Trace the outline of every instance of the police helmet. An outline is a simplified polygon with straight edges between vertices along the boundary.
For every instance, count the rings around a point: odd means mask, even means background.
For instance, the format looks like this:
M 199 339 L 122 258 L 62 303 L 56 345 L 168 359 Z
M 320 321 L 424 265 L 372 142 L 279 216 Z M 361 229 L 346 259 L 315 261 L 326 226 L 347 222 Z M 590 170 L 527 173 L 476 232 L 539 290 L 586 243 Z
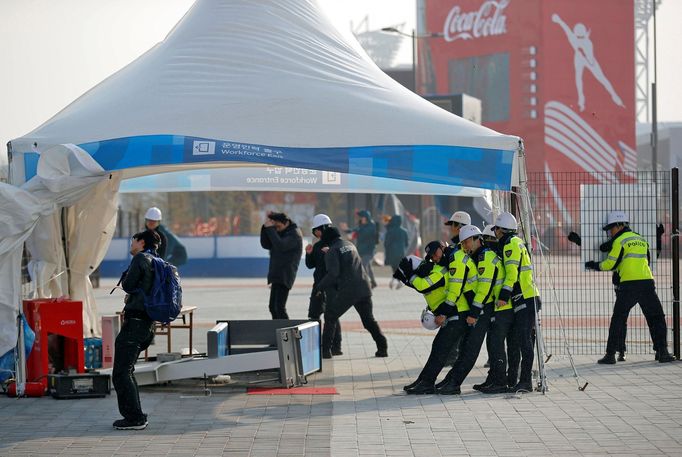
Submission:
M 518 227 L 517 220 L 511 213 L 507 212 L 503 212 L 495 219 L 495 227 L 507 230 L 517 231 Z
M 602 230 L 606 231 L 610 229 L 616 225 L 629 225 L 629 219 L 627 215 L 624 211 L 612 211 L 608 213 L 604 226 L 603 225 Z
M 477 226 L 473 225 L 467 225 L 463 227 L 462 227 L 459 234 L 460 242 L 464 241 L 469 238 L 476 236 L 481 236 L 482 234 L 480 230 Z
M 436 330 L 439 326 L 437 325 L 435 320 L 436 316 L 426 307 L 421 313 L 421 323 L 424 328 L 428 330 Z
M 446 225 L 452 225 L 456 223 L 460 226 L 468 225 L 471 224 L 471 219 L 470 215 L 466 212 L 462 211 L 457 211 L 453 213 L 449 220 L 444 223 Z

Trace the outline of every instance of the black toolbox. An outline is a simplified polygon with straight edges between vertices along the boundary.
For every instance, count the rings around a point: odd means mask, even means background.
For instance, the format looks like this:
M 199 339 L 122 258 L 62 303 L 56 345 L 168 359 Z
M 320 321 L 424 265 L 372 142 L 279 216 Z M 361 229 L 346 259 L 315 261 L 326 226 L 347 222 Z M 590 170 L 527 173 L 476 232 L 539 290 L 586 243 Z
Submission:
M 80 373 L 56 374 L 48 376 L 48 390 L 52 397 L 58 399 L 100 398 L 104 397 L 111 393 L 111 386 L 110 375 L 96 372 Z

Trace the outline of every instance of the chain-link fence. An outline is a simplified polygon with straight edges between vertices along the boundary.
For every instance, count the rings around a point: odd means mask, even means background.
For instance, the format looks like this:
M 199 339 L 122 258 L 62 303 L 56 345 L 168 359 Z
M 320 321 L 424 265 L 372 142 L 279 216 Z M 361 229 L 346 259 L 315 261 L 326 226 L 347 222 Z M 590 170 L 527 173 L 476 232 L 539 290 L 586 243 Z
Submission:
M 593 248 L 608 239 L 608 235 L 600 230 L 604 216 L 608 211 L 622 210 L 628 213 L 632 222 L 632 229 L 646 237 L 650 245 L 651 263 L 659 296 L 666 314 L 669 332 L 669 341 L 672 341 L 672 272 L 670 235 L 671 207 L 670 172 L 609 173 L 601 175 L 568 172 L 551 174 L 537 173 L 529 175 L 529 187 L 532 195 L 531 204 L 540 242 L 534 237 L 534 259 L 538 284 L 541 290 L 543 306 L 542 320 L 547 353 L 565 354 L 567 342 L 574 354 L 602 354 L 605 348 L 615 296 L 611 273 L 584 271 L 584 260 L 602 260 L 606 255 Z M 628 320 L 627 349 L 629 353 L 640 354 L 653 352 L 648 327 L 638 305 L 632 311 Z M 583 255 L 580 247 L 566 238 L 572 231 L 582 235 Z

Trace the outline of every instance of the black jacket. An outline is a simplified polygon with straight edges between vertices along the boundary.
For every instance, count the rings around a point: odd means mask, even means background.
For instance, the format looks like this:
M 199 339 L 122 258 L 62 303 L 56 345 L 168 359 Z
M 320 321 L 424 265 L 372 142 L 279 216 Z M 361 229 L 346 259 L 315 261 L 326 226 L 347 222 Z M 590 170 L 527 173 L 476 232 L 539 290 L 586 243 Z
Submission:
M 270 227 L 262 226 L 260 236 L 261 247 L 270 251 L 270 258 L 268 276 L 268 284 L 281 284 L 289 289 L 293 286 L 302 254 L 302 234 L 295 223 L 291 223 L 288 227 L 281 232 L 277 232 L 274 226 Z
M 154 276 L 154 272 L 152 264 L 152 255 L 147 251 L 138 253 L 134 256 L 127 270 L 123 275 L 121 285 L 126 294 L 124 311 L 134 310 L 137 311 L 144 311 L 144 293 L 149 294 L 153 285 Z
M 321 241 L 329 246 L 329 250 L 325 255 L 325 261 L 327 273 L 318 284 L 317 289 L 330 293 L 332 297 L 341 297 L 349 302 L 355 302 L 363 298 L 371 297 L 372 293 L 369 278 L 362 265 L 361 259 L 354 244 L 341 238 L 338 229 L 334 227 L 328 227 L 323 233 Z
M 305 263 L 308 269 L 314 269 L 313 277 L 314 279 L 314 286 L 318 284 L 327 273 L 325 261 L 325 254 L 321 249 L 326 246 L 323 242 L 319 241 L 313 245 L 313 248 L 310 254 L 306 253 L 305 258 Z

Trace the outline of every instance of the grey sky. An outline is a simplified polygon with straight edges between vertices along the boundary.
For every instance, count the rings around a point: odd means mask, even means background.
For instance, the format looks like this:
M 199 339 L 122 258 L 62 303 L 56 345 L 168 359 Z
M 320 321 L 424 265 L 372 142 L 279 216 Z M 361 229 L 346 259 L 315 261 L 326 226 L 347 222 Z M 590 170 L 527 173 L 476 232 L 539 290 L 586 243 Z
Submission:
M 0 4 L 0 15 L 3 19 L 0 35 L 0 139 L 3 149 L 6 142 L 31 131 L 90 88 L 143 53 L 163 38 L 189 7 L 193 0 L 59 0 L 3 0 Z M 664 121 L 682 121 L 682 91 L 677 73 L 682 66 L 682 53 L 678 50 L 682 38 L 682 29 L 678 23 L 682 15 L 682 0 L 664 0 L 658 15 L 659 48 L 658 52 L 659 120 Z M 357 29 L 366 18 L 370 29 L 404 24 L 404 30 L 411 31 L 415 22 L 415 0 L 318 0 L 338 28 L 350 30 L 351 24 Z M 397 58 L 397 64 L 410 64 L 410 43 L 406 42 Z M 0 163 L 6 162 L 5 154 L 0 152 Z

